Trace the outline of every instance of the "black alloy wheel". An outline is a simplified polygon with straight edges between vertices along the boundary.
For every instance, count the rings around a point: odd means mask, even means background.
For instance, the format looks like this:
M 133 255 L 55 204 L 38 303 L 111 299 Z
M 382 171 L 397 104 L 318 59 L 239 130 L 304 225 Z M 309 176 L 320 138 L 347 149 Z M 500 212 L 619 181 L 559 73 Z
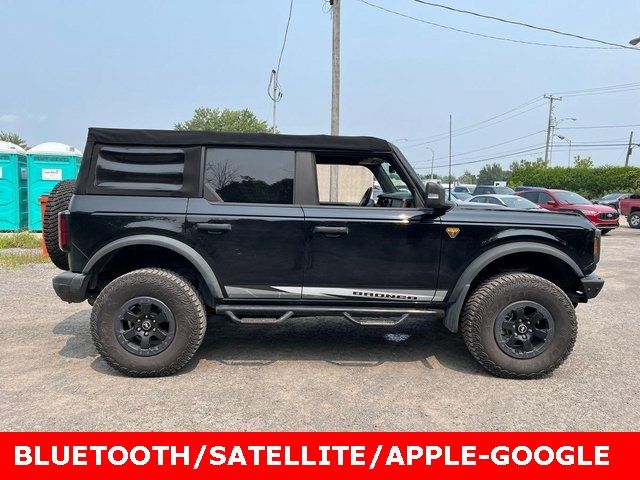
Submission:
M 549 311 L 538 303 L 530 301 L 519 301 L 509 305 L 500 312 L 494 324 L 494 335 L 499 347 L 503 352 L 512 357 L 526 359 L 536 357 L 546 350 L 553 339 L 555 332 L 555 322 Z
M 170 345 L 175 335 L 176 325 L 175 318 L 171 311 L 166 304 L 155 298 L 143 296 L 133 298 L 125 303 L 117 313 L 114 326 L 117 339 L 121 346 L 134 355 L 148 357 L 161 353 Z

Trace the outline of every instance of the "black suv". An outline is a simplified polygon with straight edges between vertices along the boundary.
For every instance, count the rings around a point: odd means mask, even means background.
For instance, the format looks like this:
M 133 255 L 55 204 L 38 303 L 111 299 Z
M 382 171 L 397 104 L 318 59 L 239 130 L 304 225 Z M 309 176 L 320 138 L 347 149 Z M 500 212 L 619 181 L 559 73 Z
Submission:
M 605 281 L 593 273 L 599 260 L 600 234 L 584 216 L 543 211 L 521 211 L 469 205 L 459 206 L 445 200 L 443 188 L 434 183 L 424 184 L 395 145 L 372 137 L 308 136 L 108 129 L 90 129 L 77 183 L 61 182 L 51 194 L 45 216 L 45 238 L 53 261 L 65 271 L 53 279 L 54 290 L 63 301 L 92 303 L 91 332 L 97 349 L 111 366 L 131 376 L 155 376 L 175 373 L 191 359 L 203 339 L 208 315 L 223 315 L 238 323 L 277 323 L 296 317 L 337 316 L 364 326 L 396 325 L 409 317 L 441 320 L 452 333 L 460 331 L 472 355 L 492 374 L 514 378 L 532 378 L 547 374 L 563 362 L 575 343 L 577 328 L 574 306 L 598 295 Z M 328 177 L 333 165 L 343 173 L 329 201 Z M 373 202 L 374 184 L 379 193 Z

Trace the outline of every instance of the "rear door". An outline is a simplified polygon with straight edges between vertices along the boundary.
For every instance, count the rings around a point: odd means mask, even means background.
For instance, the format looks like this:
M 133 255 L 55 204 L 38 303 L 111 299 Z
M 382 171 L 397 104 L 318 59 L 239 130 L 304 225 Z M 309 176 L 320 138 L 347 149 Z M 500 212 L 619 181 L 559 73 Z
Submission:
M 190 243 L 206 257 L 229 299 L 251 300 L 288 298 L 298 299 L 301 295 L 304 241 L 304 220 L 302 208 L 294 204 L 295 151 L 286 150 L 207 148 L 204 157 L 204 198 L 190 199 L 187 212 L 187 236 Z

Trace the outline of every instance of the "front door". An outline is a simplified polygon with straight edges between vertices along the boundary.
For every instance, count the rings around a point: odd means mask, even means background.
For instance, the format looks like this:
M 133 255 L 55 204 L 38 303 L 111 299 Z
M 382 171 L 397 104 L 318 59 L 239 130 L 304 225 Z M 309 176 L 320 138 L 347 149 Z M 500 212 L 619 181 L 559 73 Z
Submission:
M 443 229 L 439 220 L 430 216 L 428 211 L 413 206 L 412 197 L 415 193 L 402 177 L 402 173 L 390 163 L 393 159 L 362 157 L 329 158 L 317 155 L 320 188 L 318 205 L 303 206 L 305 218 L 305 233 L 307 240 L 307 257 L 304 275 L 303 299 L 322 301 L 363 301 L 375 303 L 420 302 L 442 301 L 446 292 L 437 291 L 438 272 Z M 349 164 L 340 177 L 337 198 L 330 199 L 326 190 L 327 182 L 323 180 L 323 172 L 329 171 L 331 163 Z M 368 177 L 371 190 L 378 193 L 377 198 L 372 199 L 366 184 L 358 185 L 353 179 Z
M 204 198 L 190 199 L 187 214 L 187 237 L 192 246 L 206 257 L 229 299 L 255 300 L 272 299 L 299 299 L 301 295 L 304 251 L 304 220 L 302 207 L 294 205 L 294 172 L 295 152 L 279 150 L 237 149 L 211 149 L 206 150 L 204 176 Z

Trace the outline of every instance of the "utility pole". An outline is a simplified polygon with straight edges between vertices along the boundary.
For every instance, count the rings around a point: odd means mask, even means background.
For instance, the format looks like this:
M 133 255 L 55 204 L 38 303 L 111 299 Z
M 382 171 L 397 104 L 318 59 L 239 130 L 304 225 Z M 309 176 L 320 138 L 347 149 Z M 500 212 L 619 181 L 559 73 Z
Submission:
M 330 0 L 333 25 L 332 44 L 332 92 L 331 115 L 331 135 L 339 135 L 339 114 L 340 92 L 340 0 Z M 330 170 L 330 202 L 338 202 L 339 172 L 339 165 L 331 165 Z
M 627 167 L 629 164 L 630 157 L 632 153 L 632 149 L 633 147 L 632 143 L 633 139 L 633 131 L 631 131 L 629 139 L 628 149 L 627 151 L 625 163 L 625 167 Z
M 452 116 L 450 113 L 449 124 L 449 190 L 448 198 L 449 202 L 451 199 L 452 177 Z
M 553 109 L 553 102 L 556 100 L 561 101 L 563 97 L 554 97 L 553 95 L 549 95 L 545 94 L 543 98 L 549 99 L 549 112 L 548 121 L 547 136 L 545 150 L 545 163 L 549 163 L 551 159 L 550 158 L 550 146 L 553 139 L 552 137 L 553 133 L 554 124 Z

